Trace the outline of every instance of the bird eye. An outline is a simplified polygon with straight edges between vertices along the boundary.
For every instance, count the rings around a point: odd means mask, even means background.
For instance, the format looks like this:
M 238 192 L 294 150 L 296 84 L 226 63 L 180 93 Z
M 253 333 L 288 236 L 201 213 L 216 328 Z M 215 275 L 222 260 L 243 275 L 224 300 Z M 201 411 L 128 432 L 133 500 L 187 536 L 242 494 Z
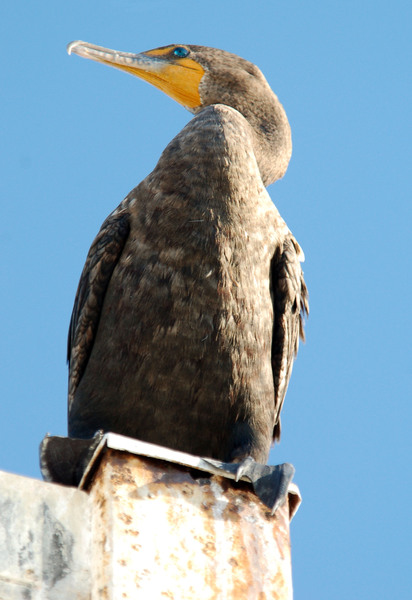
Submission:
M 183 47 L 177 47 L 173 50 L 173 54 L 177 57 L 179 58 L 183 58 L 185 57 L 189 54 L 189 50 Z

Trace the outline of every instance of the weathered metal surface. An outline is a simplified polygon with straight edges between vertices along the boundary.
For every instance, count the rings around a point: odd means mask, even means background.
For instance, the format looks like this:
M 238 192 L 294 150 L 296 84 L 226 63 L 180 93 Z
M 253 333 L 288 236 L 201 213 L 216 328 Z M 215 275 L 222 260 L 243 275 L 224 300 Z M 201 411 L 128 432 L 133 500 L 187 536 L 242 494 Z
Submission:
M 106 449 L 90 486 L 90 498 L 92 505 L 92 600 L 155 599 L 171 598 L 180 600 L 227 599 L 235 600 L 292 599 L 292 593 L 288 507 L 286 503 L 273 517 L 245 483 L 236 485 L 225 479 L 214 476 L 195 479 L 191 470 L 155 459 L 143 458 L 124 452 Z
M 225 470 L 225 463 L 212 459 L 199 457 L 183 452 L 113 433 L 106 433 L 101 440 L 96 449 L 85 471 L 79 486 L 82 489 L 86 489 L 89 481 L 102 455 L 106 448 L 120 450 L 141 456 L 160 459 L 168 462 L 190 467 L 233 480 L 235 476 L 233 472 Z M 301 502 L 301 497 L 298 487 L 293 483 L 289 483 L 289 508 L 290 520 L 294 516 Z M 248 477 L 242 477 L 241 480 L 249 482 Z
M 90 600 L 90 574 L 89 570 L 90 526 L 89 499 L 86 493 L 73 488 L 67 488 L 3 472 L 0 472 L 0 600 Z
M 292 598 L 289 528 L 290 509 L 299 496 L 291 491 L 288 502 L 273 516 L 257 497 L 248 483 L 240 483 L 199 471 L 199 457 L 169 455 L 174 452 L 160 447 L 142 448 L 138 441 L 109 434 L 93 458 L 88 477 L 88 492 L 0 472 L 0 600 L 152 600 L 168 598 L 183 600 L 223 599 L 238 600 L 288 600 Z M 139 452 L 155 454 L 157 458 L 134 455 Z M 186 461 L 193 467 L 181 466 Z

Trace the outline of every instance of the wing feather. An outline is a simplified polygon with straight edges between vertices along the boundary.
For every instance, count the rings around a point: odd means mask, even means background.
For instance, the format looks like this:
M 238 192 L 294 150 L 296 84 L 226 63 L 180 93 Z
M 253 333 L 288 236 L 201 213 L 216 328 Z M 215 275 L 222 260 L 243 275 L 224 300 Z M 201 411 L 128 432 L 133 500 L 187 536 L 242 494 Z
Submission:
M 280 440 L 281 429 L 280 414 L 292 370 L 293 362 L 299 348 L 299 338 L 304 339 L 304 324 L 305 318 L 309 313 L 308 294 L 300 263 L 303 258 L 303 253 L 293 236 L 289 233 L 284 242 L 283 247 L 272 260 L 271 271 L 271 289 L 274 312 L 274 322 L 272 344 L 272 363 L 275 391 L 275 425 L 273 435 L 275 441 Z
M 81 276 L 76 295 L 69 328 L 68 343 L 69 381 L 69 406 L 70 406 L 75 392 L 87 365 L 92 349 L 98 326 L 105 295 L 114 269 L 122 252 L 130 230 L 129 215 L 125 209 L 113 213 L 105 220 L 89 251 Z

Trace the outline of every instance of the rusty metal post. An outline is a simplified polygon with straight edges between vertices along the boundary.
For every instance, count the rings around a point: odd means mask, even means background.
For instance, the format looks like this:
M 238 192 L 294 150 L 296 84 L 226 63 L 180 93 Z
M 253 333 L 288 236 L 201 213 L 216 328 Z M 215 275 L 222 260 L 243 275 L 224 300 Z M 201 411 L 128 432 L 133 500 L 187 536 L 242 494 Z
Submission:
M 101 440 L 87 468 L 80 490 L 0 472 L 0 598 L 6 600 L 113 600 L 161 600 L 166 598 L 180 600 L 264 600 L 292 600 L 292 589 L 289 532 L 289 520 L 299 502 L 298 490 L 291 485 L 288 502 L 273 516 L 257 497 L 248 483 L 235 484 L 232 480 L 204 471 L 215 468 L 207 460 L 110 433 Z
M 92 600 L 157 599 L 201 600 L 205 599 L 250 600 L 259 599 L 292 600 L 292 587 L 289 530 L 289 509 L 287 502 L 273 517 L 246 484 L 234 485 L 231 481 L 207 474 L 198 477 L 189 469 L 175 464 L 136 455 L 123 451 L 106 448 L 103 452 L 89 487 L 92 521 L 92 563 L 91 568 Z

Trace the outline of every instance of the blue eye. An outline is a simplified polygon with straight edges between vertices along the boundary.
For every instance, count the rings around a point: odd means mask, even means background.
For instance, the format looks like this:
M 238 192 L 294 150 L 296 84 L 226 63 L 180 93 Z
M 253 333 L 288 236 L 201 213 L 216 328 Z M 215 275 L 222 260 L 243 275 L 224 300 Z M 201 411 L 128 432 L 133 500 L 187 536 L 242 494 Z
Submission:
M 185 57 L 189 54 L 189 50 L 183 47 L 177 47 L 173 50 L 173 54 L 177 57 L 179 58 L 183 58 Z

